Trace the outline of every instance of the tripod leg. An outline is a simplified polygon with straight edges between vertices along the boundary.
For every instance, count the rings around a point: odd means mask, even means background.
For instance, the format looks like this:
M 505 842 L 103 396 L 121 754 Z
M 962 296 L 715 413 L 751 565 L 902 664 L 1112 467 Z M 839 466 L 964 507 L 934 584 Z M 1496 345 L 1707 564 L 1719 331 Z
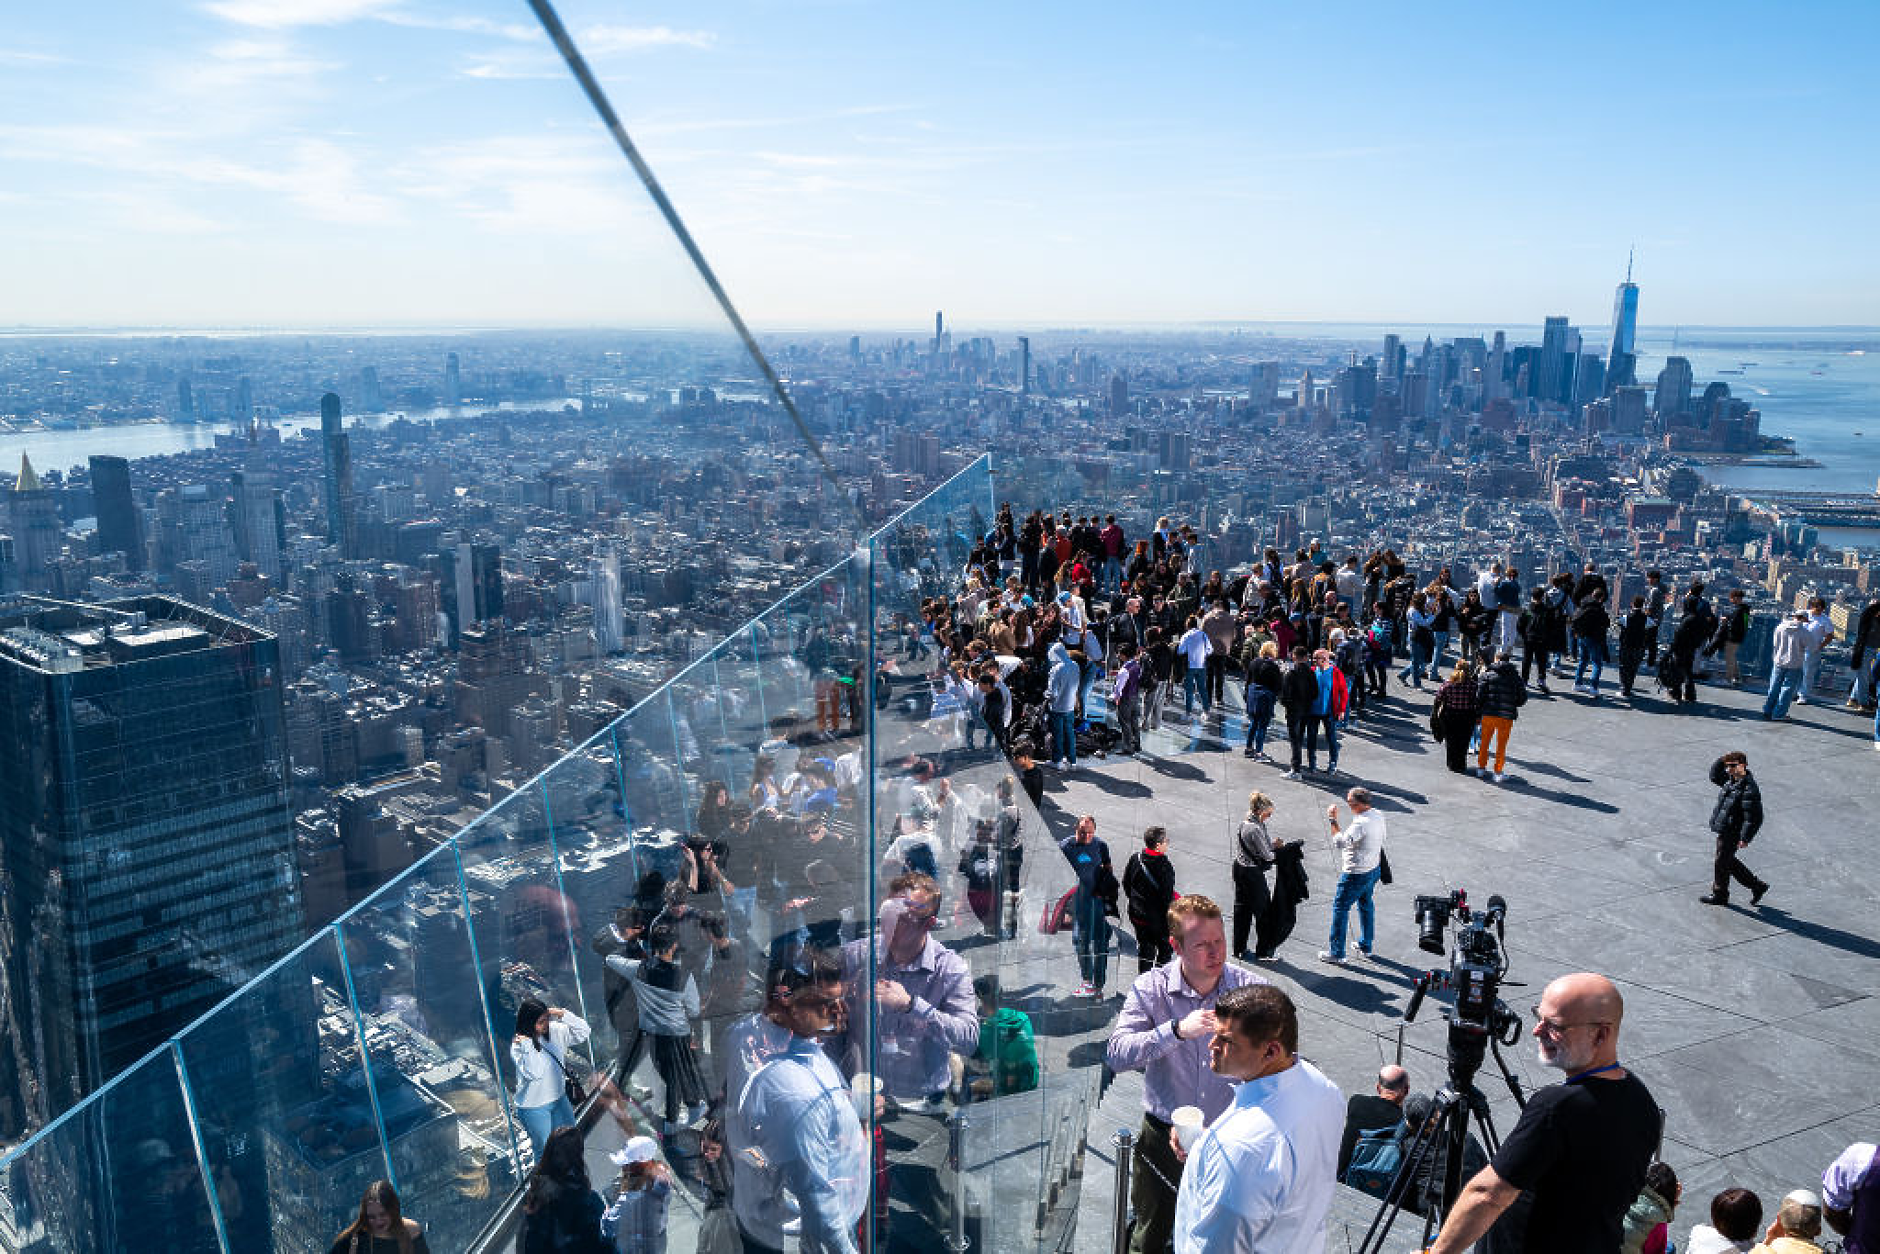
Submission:
M 1403 1208 L 1417 1177 L 1419 1168 L 1432 1151 L 1443 1125 L 1441 1115 L 1453 1099 L 1445 1094 L 1439 1094 L 1437 1104 L 1430 1117 L 1411 1139 L 1396 1177 L 1373 1218 L 1358 1248 L 1358 1254 L 1374 1254 L 1382 1249 L 1383 1243 Z M 1425 1247 L 1433 1235 L 1426 1215 Z

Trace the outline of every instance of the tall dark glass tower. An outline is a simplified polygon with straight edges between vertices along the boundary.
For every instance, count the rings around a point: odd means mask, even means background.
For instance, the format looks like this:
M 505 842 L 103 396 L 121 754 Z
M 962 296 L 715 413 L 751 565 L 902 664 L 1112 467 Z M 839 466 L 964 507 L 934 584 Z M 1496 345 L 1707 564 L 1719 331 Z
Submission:
M 128 571 L 141 571 L 145 564 L 139 517 L 132 495 L 129 464 L 125 458 L 106 455 L 94 455 L 89 458 L 89 474 L 100 547 L 103 552 L 120 552 L 124 554 Z
M 0 814 L 0 961 L 8 1031 L 0 1042 L 0 1134 L 11 1135 L 46 1122 L 256 975 L 297 939 L 298 904 L 276 639 L 243 623 L 162 596 L 92 606 L 29 598 L 0 616 Z
M 343 555 L 352 556 L 356 547 L 352 474 L 349 440 L 343 429 L 340 397 L 330 392 L 323 395 L 321 400 L 324 465 L 323 493 L 326 516 L 328 541 L 340 546 Z

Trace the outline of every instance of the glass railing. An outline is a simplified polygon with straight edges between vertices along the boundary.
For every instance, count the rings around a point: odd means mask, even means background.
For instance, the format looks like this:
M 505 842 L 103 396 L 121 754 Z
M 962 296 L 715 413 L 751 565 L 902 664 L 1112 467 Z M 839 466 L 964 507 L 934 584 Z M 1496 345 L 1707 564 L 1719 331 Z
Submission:
M 753 1234 L 797 1241 L 797 1210 L 841 1221 L 847 1241 L 888 1249 L 963 1238 L 985 1250 L 1055 1247 L 1073 1219 L 1096 1062 L 1054 1050 L 1103 1009 L 1061 1009 L 1069 962 L 1065 938 L 1039 935 L 1037 916 L 1071 884 L 1070 872 L 982 723 L 936 680 L 915 625 L 923 597 L 954 593 L 970 548 L 994 514 L 990 462 L 982 457 L 832 568 L 768 610 L 152 1054 L 0 1159 L 0 1250 L 327 1250 L 373 1179 L 390 1179 L 436 1250 L 467 1250 L 516 1198 L 535 1156 L 543 1090 L 519 1090 L 519 1007 L 532 1000 L 564 1012 L 548 1039 L 596 1097 L 587 1143 L 596 1186 L 607 1193 L 613 1170 L 603 1155 L 637 1131 L 656 1135 L 679 1180 L 669 1218 L 675 1248 L 711 1247 L 729 1203 Z M 793 1047 L 817 1024 L 790 1008 L 821 995 L 839 996 L 817 1065 Z M 818 1155 L 818 1176 L 788 1162 L 815 1119 L 858 1135 Z M 989 881 L 979 832 L 1009 848 Z M 679 946 L 669 963 L 647 952 L 650 939 Z M 850 1100 L 872 1076 L 884 1101 Z M 842 981 L 818 989 L 819 960 Z

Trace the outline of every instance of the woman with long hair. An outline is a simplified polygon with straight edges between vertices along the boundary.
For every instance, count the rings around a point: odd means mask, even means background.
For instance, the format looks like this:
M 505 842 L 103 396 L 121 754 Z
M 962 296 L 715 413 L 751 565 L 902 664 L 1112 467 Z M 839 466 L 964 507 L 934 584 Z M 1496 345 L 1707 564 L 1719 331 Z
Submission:
M 381 1179 L 371 1183 L 364 1192 L 357 1219 L 341 1233 L 330 1248 L 329 1254 L 431 1254 L 421 1226 L 413 1220 L 403 1217 L 396 1192 L 389 1181 Z
M 523 1203 L 523 1218 L 517 1244 L 518 1254 L 604 1254 L 610 1247 L 600 1231 L 605 1205 L 592 1187 L 584 1158 L 584 1143 L 580 1131 L 573 1127 L 560 1127 L 550 1134 L 530 1177 Z
M 705 785 L 695 818 L 695 831 L 700 839 L 709 841 L 723 838 L 729 830 L 730 824 L 731 799 L 729 789 L 723 781 L 712 780 Z
M 588 1040 L 591 1030 L 582 1018 L 560 1007 L 550 1007 L 536 999 L 527 999 L 519 1005 L 511 1054 L 516 1073 L 515 1107 L 539 1160 L 554 1129 L 575 1125 L 576 1116 L 565 1090 L 567 1050 Z

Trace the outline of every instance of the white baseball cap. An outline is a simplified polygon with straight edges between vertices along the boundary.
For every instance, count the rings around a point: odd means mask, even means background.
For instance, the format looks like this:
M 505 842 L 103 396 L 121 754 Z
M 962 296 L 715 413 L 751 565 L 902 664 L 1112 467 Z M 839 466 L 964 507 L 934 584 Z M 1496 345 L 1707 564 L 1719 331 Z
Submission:
M 629 1139 L 623 1148 L 610 1154 L 610 1160 L 617 1166 L 624 1167 L 630 1165 L 654 1161 L 658 1155 L 657 1143 L 651 1136 L 638 1135 Z

